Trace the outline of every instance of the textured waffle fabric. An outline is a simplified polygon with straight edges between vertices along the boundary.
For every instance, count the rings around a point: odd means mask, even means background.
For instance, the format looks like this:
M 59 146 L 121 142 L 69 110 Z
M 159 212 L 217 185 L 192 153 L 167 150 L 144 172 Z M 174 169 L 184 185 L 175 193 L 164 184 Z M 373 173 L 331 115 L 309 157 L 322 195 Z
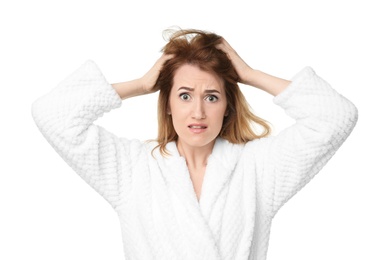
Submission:
M 287 89 L 274 98 L 274 103 L 282 108 L 295 120 L 294 124 L 277 135 L 249 142 L 244 145 L 237 145 L 218 138 L 208 161 L 200 201 L 196 197 L 185 161 L 178 153 L 175 143 L 169 143 L 167 147 L 172 156 L 163 157 L 156 148 L 154 156 L 150 153 L 156 144 L 132 139 L 120 138 L 93 123 L 97 118 L 113 109 L 120 107 L 122 100 L 104 77 L 97 65 L 92 61 L 87 61 L 49 93 L 33 103 L 32 110 L 33 117 L 38 127 L 47 140 L 61 156 L 81 177 L 110 203 L 119 216 L 126 259 L 130 260 L 167 259 L 210 260 L 251 259 L 262 260 L 266 258 L 272 219 L 281 206 L 295 194 L 316 175 L 350 134 L 357 121 L 357 109 L 353 104 L 333 89 L 309 67 L 304 68 L 293 79 Z

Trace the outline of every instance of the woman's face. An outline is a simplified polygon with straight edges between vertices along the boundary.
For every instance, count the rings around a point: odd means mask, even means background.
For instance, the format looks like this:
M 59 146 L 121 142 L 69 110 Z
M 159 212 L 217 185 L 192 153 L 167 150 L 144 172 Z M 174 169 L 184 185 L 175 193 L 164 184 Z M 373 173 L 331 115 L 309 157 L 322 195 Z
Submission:
M 181 145 L 185 145 L 193 147 L 204 147 L 208 145 L 212 146 L 222 127 L 224 117 L 226 112 L 227 104 L 226 96 L 222 79 L 211 73 L 200 70 L 196 65 L 184 64 L 177 70 L 173 79 L 173 85 L 170 93 L 168 110 L 171 114 L 174 128 L 178 136 L 178 141 Z

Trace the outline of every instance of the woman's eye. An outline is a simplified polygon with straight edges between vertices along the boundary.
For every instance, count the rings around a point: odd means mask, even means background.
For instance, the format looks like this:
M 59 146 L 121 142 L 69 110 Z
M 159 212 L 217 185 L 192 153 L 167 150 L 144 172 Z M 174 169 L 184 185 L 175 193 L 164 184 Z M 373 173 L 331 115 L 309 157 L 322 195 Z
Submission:
M 190 95 L 185 93 L 181 94 L 180 93 L 180 97 L 181 99 L 186 101 L 190 99 Z
M 209 95 L 211 96 L 207 96 L 206 99 L 207 101 L 212 102 L 216 102 L 218 99 L 219 98 L 213 95 Z

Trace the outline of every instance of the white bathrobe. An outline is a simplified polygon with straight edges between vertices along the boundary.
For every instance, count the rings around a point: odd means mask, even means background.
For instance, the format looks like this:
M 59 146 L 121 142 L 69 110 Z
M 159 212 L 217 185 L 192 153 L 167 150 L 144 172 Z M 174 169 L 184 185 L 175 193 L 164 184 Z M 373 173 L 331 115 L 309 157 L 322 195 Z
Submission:
M 317 174 L 349 135 L 357 122 L 357 109 L 353 104 L 334 90 L 308 66 L 296 75 L 287 89 L 274 98 L 274 103 L 282 107 L 297 122 L 276 136 L 259 139 L 242 145 L 232 144 L 219 137 L 208 160 L 199 203 L 195 193 L 184 158 L 180 157 L 175 143 L 169 143 L 167 147 L 172 156 L 163 157 L 156 148 L 154 156 L 150 153 L 156 144 L 142 142 L 136 139 L 119 138 L 93 123 L 99 116 L 121 105 L 121 99 L 104 77 L 95 62 L 87 61 L 49 93 L 35 101 L 32 107 L 32 113 L 38 127 L 47 140 L 70 166 L 89 184 L 107 200 L 117 212 L 120 220 L 126 260 L 164 259 L 169 260 L 213 260 L 248 259 L 265 260 L 267 251 L 272 219 L 281 206 Z

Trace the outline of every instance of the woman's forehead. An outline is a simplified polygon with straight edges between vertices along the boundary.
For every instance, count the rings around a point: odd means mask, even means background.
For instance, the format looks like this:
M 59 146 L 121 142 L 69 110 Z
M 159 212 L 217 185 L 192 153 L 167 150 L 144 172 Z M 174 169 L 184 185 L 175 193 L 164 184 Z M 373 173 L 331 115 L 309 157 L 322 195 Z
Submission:
M 202 70 L 197 66 L 189 64 L 185 64 L 178 68 L 174 76 L 173 81 L 173 87 L 178 89 L 183 86 L 190 88 L 203 88 L 201 89 L 215 88 L 221 91 L 223 90 L 223 80 L 215 74 Z

